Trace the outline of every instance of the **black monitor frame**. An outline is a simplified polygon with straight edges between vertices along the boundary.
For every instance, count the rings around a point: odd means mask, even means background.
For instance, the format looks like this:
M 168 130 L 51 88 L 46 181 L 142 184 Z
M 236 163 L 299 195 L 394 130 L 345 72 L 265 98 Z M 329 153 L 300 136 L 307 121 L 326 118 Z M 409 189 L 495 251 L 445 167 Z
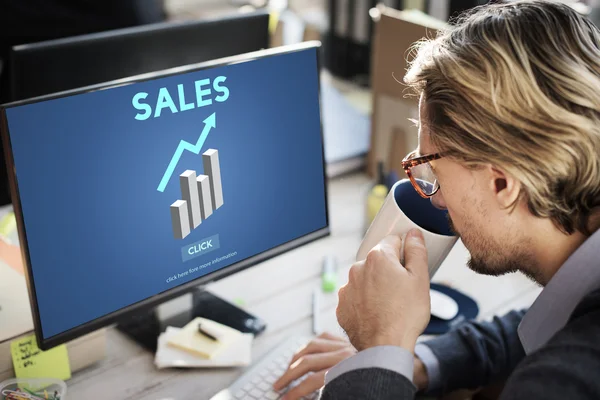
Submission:
M 226 277 L 296 248 L 326 236 L 330 235 L 329 209 L 324 150 L 323 125 L 321 116 L 321 139 L 325 196 L 326 225 L 320 229 L 261 253 L 160 293 L 48 338 L 43 338 L 39 311 L 24 220 L 6 114 L 6 109 L 19 106 L 111 88 L 196 71 L 250 61 L 256 59 L 297 52 L 313 48 L 316 50 L 318 74 L 321 70 L 321 42 L 311 41 L 298 44 L 263 50 L 201 63 L 140 75 L 110 82 L 0 105 L 0 127 L 14 208 L 18 229 L 22 257 L 24 262 L 25 274 L 31 306 L 37 342 L 40 349 L 46 350 L 106 326 L 114 324 L 120 319 L 137 312 L 155 307 L 161 303 L 194 290 L 197 287 Z M 319 108 L 322 116 L 321 84 L 319 76 L 318 88 Z
M 9 101 L 17 101 L 129 77 L 207 61 L 269 48 L 269 14 L 265 9 L 244 13 L 237 13 L 197 20 L 161 22 L 18 45 L 11 48 L 7 64 Z M 203 39 L 208 34 L 227 37 L 213 44 L 213 38 Z M 80 69 L 96 69 L 90 74 L 77 74 Z M 97 68 L 98 61 L 107 59 L 104 68 Z M 247 31 L 246 39 L 236 36 Z M 108 68 L 111 64 L 119 68 Z

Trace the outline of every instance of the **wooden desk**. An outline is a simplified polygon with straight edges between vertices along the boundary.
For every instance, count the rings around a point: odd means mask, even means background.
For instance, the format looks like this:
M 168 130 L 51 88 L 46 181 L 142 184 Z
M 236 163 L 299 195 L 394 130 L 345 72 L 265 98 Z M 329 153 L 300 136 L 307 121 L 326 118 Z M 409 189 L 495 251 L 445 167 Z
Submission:
M 211 285 L 208 289 L 227 299 L 243 298 L 249 311 L 265 319 L 268 324 L 267 331 L 254 340 L 253 359 L 258 359 L 277 343 L 291 334 L 311 334 L 311 297 L 313 289 L 320 284 L 320 271 L 324 255 L 333 254 L 338 258 L 340 269 L 340 283 L 345 283 L 348 269 L 352 263 L 363 233 L 364 223 L 364 202 L 371 182 L 363 173 L 330 180 L 329 189 L 330 219 L 332 231 L 331 236 L 294 250 Z M 108 329 L 107 358 L 92 367 L 77 373 L 68 382 L 68 399 L 102 400 L 139 399 L 154 400 L 207 399 L 232 382 L 243 372 L 242 368 L 182 370 L 156 370 L 152 355 L 114 329 Z M 465 267 L 467 252 L 459 241 L 433 280 L 451 285 L 475 298 L 480 304 L 480 318 L 487 318 L 494 314 L 529 305 L 536 297 L 540 289 L 520 274 L 497 277 L 478 276 Z M 335 317 L 337 294 L 322 294 L 321 325 L 324 330 L 341 333 Z

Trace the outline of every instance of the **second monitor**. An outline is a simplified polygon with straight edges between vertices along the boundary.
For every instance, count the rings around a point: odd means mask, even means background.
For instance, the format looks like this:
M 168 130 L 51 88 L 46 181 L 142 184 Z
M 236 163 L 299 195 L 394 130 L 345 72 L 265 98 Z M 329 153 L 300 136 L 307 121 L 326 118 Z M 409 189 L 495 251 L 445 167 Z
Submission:
M 11 50 L 9 68 L 11 92 L 11 100 L 15 101 L 101 83 L 160 70 L 261 50 L 269 46 L 269 14 L 263 10 L 251 13 L 233 15 L 222 18 L 183 22 L 169 22 L 152 24 L 17 46 Z

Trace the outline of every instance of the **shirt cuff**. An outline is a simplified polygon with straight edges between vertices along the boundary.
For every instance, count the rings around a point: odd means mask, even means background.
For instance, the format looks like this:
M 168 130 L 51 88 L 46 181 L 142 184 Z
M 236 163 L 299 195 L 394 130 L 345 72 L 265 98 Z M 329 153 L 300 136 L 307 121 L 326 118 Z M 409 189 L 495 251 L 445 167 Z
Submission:
M 381 368 L 393 371 L 404 376 L 411 382 L 413 381 L 413 371 L 414 365 L 413 354 L 407 350 L 401 347 L 387 346 L 378 346 L 366 349 L 339 363 L 326 373 L 325 380 L 326 385 L 333 380 L 343 374 L 355 370 L 369 368 Z
M 418 343 L 415 347 L 415 355 L 420 359 L 424 366 L 427 372 L 428 380 L 428 385 L 424 392 L 428 392 L 436 390 L 440 388 L 442 383 L 440 367 L 439 361 L 435 355 L 432 351 L 426 344 L 422 343 Z

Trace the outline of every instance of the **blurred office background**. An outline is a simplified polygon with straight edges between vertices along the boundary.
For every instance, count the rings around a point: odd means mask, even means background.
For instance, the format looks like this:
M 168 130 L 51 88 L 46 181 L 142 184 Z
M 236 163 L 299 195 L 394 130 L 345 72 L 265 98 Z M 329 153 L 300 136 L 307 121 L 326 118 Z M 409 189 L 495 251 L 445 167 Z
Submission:
M 323 82 L 322 91 L 325 151 L 329 177 L 365 167 L 372 179 L 383 180 L 383 174 L 402 175 L 397 162 L 414 143 L 406 123 L 407 118 L 414 117 L 414 101 L 401 99 L 401 86 L 391 78 L 402 78 L 403 58 L 410 43 L 426 34 L 430 34 L 464 10 L 483 4 L 487 0 L 0 0 L 0 104 L 143 73 L 246 51 L 316 39 L 323 42 Z M 235 24 L 217 34 L 190 41 L 188 36 L 177 40 L 173 33 L 160 40 L 160 32 L 166 24 L 178 25 L 196 21 L 212 20 L 218 25 L 220 20 L 258 11 L 269 13 L 268 37 L 257 36 L 256 30 L 265 30 L 264 24 L 245 25 Z M 89 48 L 87 54 L 76 46 L 24 47 L 19 46 L 75 37 L 97 32 L 116 32 L 111 39 Z M 127 40 L 124 28 L 156 26 L 154 39 L 143 46 L 135 43 L 131 31 Z M 596 18 L 596 0 L 564 0 L 592 19 Z M 10 203 L 4 160 L 0 160 L 0 205 Z M 70 82 L 58 82 L 61 69 Z M 220 42 L 204 52 L 199 51 L 208 46 L 209 42 Z M 394 27 L 384 20 L 403 21 Z M 247 43 L 251 36 L 257 38 L 254 43 Z M 262 46 L 256 40 L 266 42 Z

